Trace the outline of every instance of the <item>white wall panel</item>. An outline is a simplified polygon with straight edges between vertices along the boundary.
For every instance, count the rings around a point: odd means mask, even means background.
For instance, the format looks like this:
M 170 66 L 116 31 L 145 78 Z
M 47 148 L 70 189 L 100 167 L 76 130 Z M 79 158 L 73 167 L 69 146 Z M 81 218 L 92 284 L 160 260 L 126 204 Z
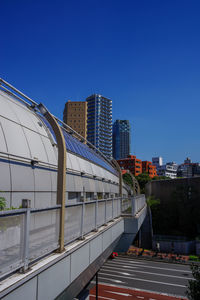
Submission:
M 51 191 L 52 189 L 51 180 L 51 176 L 50 172 L 52 172 L 45 169 L 34 168 L 35 182 L 35 191 Z
M 93 171 L 92 168 L 91 163 L 85 160 L 78 157 L 77 159 L 78 159 L 80 166 L 81 172 L 83 172 L 83 171 L 87 173 L 88 174 L 89 174 L 93 175 Z
M 1 125 L 1 122 L 0 125 L 0 152 L 7 152 L 7 148 L 3 132 Z
M 30 110 L 28 110 L 25 106 L 21 107 L 20 105 L 12 103 L 12 108 L 17 116 L 18 119 L 21 125 L 26 127 L 32 130 L 37 131 L 37 129 L 34 123 L 31 118 L 31 114 Z
M 29 158 L 31 158 L 30 153 L 26 139 L 23 131 L 21 126 L 17 124 L 5 119 L 0 117 L 0 121 L 2 125 L 4 133 L 5 133 L 7 145 L 8 147 L 8 152 L 11 154 L 13 154 Z
M 35 207 L 37 208 L 41 208 L 50 207 L 51 205 L 51 193 L 45 192 L 35 192 Z
M 31 155 L 32 158 L 36 158 L 40 161 L 47 163 L 48 163 L 48 159 L 47 156 L 46 151 L 42 142 L 41 138 L 39 134 L 32 131 L 28 129 L 24 128 L 24 131 L 28 141 L 30 149 Z
M 75 185 L 74 176 L 71 174 L 67 174 L 66 177 L 66 191 L 70 192 L 74 192 L 75 190 Z
M 76 177 L 74 174 L 74 178 L 75 190 L 77 192 L 83 192 L 83 182 L 82 177 L 77 175 Z
M 10 191 L 11 189 L 10 172 L 9 163 L 6 161 L 1 161 L 0 159 L 0 191 Z
M 103 184 L 101 180 L 97 180 L 97 179 L 94 181 L 95 185 L 95 192 L 102 193 L 103 191 Z
M 68 155 L 71 161 L 71 169 L 74 170 L 81 172 L 80 165 L 76 156 L 70 153 L 66 154 Z
M 2 116 L 14 121 L 18 123 L 19 121 L 17 117 L 13 111 L 11 107 L 10 102 L 9 96 L 8 96 L 0 91 L 0 116 Z M 4 96 L 1 95 L 3 94 Z
M 57 161 L 57 151 L 56 151 L 53 149 L 58 147 L 54 146 L 53 146 L 49 139 L 50 138 L 46 138 L 42 136 L 39 137 L 41 138 L 45 148 L 47 155 L 49 163 L 50 163 L 57 166 L 58 162 Z
M 22 204 L 22 199 L 27 199 L 31 200 L 31 207 L 35 207 L 35 205 L 34 192 L 12 192 L 11 197 L 11 205 L 16 208 L 19 208 Z
M 50 170 L 52 171 L 50 171 L 51 179 L 52 187 L 52 191 L 57 191 L 57 171 Z
M 71 156 L 71 154 L 67 152 L 66 166 L 67 169 L 72 169 Z
M 32 165 L 25 165 L 16 163 L 11 163 L 10 165 L 11 171 L 12 189 L 12 191 L 34 191 L 34 172 L 31 166 Z

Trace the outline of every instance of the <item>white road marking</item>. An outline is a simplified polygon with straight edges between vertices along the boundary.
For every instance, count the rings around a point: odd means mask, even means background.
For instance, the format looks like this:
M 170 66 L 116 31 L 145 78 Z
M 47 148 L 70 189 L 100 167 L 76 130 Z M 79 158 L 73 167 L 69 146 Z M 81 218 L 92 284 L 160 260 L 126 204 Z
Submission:
M 103 279 L 107 279 L 105 280 L 111 281 L 117 283 L 126 283 L 122 281 L 109 278 L 107 278 L 99 276 L 99 279 L 101 277 Z
M 123 293 L 113 291 L 105 290 L 104 291 L 115 294 L 124 296 L 128 297 L 126 296 L 131 296 L 131 294 Z
M 113 274 L 112 275 L 112 276 L 121 278 L 132 279 L 135 281 L 141 281 L 154 283 L 159 284 L 167 285 L 172 286 L 182 287 L 184 288 L 188 286 L 186 285 L 175 284 L 163 282 L 150 280 L 145 279 L 141 279 L 133 277 L 121 276 Z M 108 275 L 107 273 L 101 272 L 101 274 Z
M 142 262 L 138 260 L 139 261 L 135 261 L 128 259 L 126 259 L 116 258 L 116 261 L 123 261 L 121 262 L 128 261 L 130 263 L 134 264 L 138 264 L 145 265 L 146 263 L 147 262 Z
M 151 300 L 155 300 L 157 299 L 151 298 L 148 299 Z
M 176 278 L 188 280 L 188 279 L 193 280 L 195 279 L 191 277 L 184 277 L 172 275 L 161 274 L 159 273 L 155 273 L 144 271 L 135 270 L 134 268 L 133 272 L 137 273 L 141 273 L 146 274 L 155 275 L 167 277 Z M 103 266 L 101 270 L 106 269 L 111 269 L 111 270 L 115 269 L 119 270 L 119 268 L 113 266 L 111 267 L 104 265 L 106 266 Z M 134 274 L 119 272 L 120 273 L 124 275 L 136 275 Z M 131 269 L 130 272 L 132 272 Z
M 143 265 L 140 267 L 149 268 L 163 270 L 165 270 L 177 272 L 182 272 L 182 273 L 184 272 L 189 273 L 193 273 L 190 271 L 188 271 L 177 269 L 164 268 L 160 267 L 146 266 L 148 265 L 143 266 Z M 129 268 L 133 267 L 128 264 L 127 264 L 125 265 L 124 263 L 123 261 L 123 263 L 119 262 L 115 262 L 116 266 L 117 264 L 122 265 L 123 265 L 127 266 L 125 267 L 131 267 Z M 113 264 L 109 262 L 105 263 L 110 265 L 110 264 L 114 265 Z M 136 266 L 139 267 L 139 266 L 140 265 Z
M 144 297 L 140 296 L 135 296 L 140 299 L 144 299 Z

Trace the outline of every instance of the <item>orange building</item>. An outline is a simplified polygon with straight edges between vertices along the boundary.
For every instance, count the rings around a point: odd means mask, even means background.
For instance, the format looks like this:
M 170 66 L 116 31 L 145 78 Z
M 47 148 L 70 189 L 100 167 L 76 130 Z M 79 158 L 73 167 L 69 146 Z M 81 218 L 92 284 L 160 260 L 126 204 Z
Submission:
M 152 162 L 148 161 L 142 161 L 142 173 L 148 173 L 151 178 L 155 177 L 156 175 L 157 177 L 156 166 L 152 165 Z
M 142 173 L 142 162 L 141 160 L 136 158 L 136 156 L 132 155 L 128 155 L 128 157 L 123 159 L 121 159 L 117 161 L 121 169 L 128 170 L 135 176 L 137 176 Z
M 123 170 L 128 170 L 135 176 L 137 176 L 142 173 L 148 173 L 151 178 L 157 176 L 156 170 L 156 166 L 153 166 L 151 162 L 147 161 L 142 161 L 135 156 L 133 155 L 129 155 L 127 158 L 121 159 L 117 161 L 119 165 L 122 170 L 122 174 L 125 173 Z

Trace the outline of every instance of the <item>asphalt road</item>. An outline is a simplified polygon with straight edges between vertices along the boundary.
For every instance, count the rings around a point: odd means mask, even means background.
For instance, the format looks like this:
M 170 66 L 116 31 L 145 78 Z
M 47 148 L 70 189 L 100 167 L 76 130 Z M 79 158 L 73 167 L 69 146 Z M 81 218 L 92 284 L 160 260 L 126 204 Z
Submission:
M 192 279 L 192 274 L 188 265 L 184 265 L 143 260 L 141 260 L 129 257 L 121 257 L 121 256 L 112 260 L 108 260 L 103 266 L 99 272 L 99 283 L 104 284 L 115 285 L 119 287 L 130 288 L 167 294 L 169 295 L 182 296 L 186 297 L 185 294 L 188 279 Z

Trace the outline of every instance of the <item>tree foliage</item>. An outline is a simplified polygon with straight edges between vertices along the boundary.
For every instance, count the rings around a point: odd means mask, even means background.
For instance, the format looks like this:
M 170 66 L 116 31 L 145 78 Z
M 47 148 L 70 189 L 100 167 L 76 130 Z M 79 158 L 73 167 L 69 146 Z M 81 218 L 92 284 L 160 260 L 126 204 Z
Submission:
M 192 264 L 191 267 L 192 273 L 194 280 L 189 280 L 188 287 L 186 293 L 187 297 L 191 300 L 199 300 L 200 298 L 200 265 L 194 264 Z
M 140 174 L 136 177 L 138 181 L 141 191 L 141 193 L 145 193 L 145 187 L 146 183 L 147 183 L 152 180 L 150 176 L 146 173 L 142 173 Z
M 4 210 L 6 206 L 6 201 L 4 197 L 0 197 L 0 210 Z
M 124 175 L 123 173 L 123 178 L 124 182 L 132 187 L 133 187 L 132 179 L 130 174 L 126 173 Z

